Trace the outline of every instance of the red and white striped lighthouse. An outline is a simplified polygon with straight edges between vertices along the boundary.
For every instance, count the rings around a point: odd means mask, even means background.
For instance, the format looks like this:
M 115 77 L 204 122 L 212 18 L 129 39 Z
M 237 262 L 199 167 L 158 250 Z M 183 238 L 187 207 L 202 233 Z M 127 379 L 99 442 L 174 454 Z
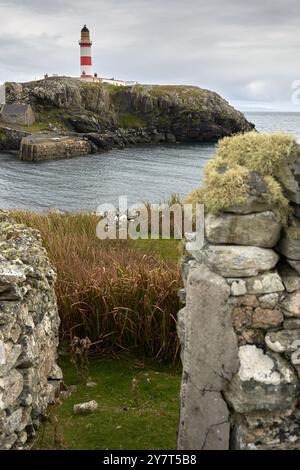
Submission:
M 92 76 L 92 60 L 91 49 L 92 43 L 90 39 L 90 34 L 88 29 L 85 24 L 81 31 L 81 39 L 79 43 L 80 47 L 80 57 L 81 73 L 81 77 L 84 78 L 91 78 Z

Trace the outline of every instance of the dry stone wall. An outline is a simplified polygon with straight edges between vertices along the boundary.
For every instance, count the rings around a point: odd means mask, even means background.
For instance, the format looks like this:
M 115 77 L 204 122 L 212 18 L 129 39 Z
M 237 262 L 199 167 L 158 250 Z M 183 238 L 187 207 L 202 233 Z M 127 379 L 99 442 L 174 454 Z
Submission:
M 62 373 L 56 362 L 57 354 L 59 320 L 54 289 L 56 275 L 49 263 L 46 251 L 42 246 L 40 235 L 37 231 L 18 224 L 9 218 L 8 214 L 0 211 L 0 449 L 22 448 L 29 437 L 33 436 L 49 404 L 54 402 L 62 377 Z
M 251 197 L 244 205 L 231 208 L 217 215 L 208 213 L 205 218 L 205 246 L 200 250 L 192 251 L 183 261 L 183 275 L 185 287 L 185 307 L 179 312 L 178 331 L 181 340 L 183 369 L 181 393 L 181 409 L 178 449 L 285 449 L 300 449 L 300 240 L 291 229 L 300 227 L 300 190 L 296 171 L 292 170 L 283 176 L 281 183 L 293 205 L 293 215 L 289 215 L 289 226 L 283 229 L 280 218 L 271 207 L 262 207 Z

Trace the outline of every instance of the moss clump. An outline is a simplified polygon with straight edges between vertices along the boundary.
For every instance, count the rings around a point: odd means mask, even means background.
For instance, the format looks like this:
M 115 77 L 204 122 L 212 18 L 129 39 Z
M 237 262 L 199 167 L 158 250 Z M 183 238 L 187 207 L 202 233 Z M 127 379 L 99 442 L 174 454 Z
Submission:
M 205 204 L 206 210 L 216 214 L 232 206 L 244 204 L 251 195 L 251 176 L 254 172 L 260 175 L 262 182 L 267 190 L 261 194 L 262 201 L 272 205 L 274 212 L 278 214 L 282 222 L 286 227 L 289 211 L 289 203 L 283 194 L 282 189 L 276 178 L 280 173 L 285 163 L 295 152 L 295 139 L 291 136 L 283 133 L 267 134 L 258 134 L 254 132 L 223 139 L 219 144 L 214 159 L 208 163 L 205 171 L 204 188 L 196 190 L 189 194 L 185 202 Z
M 144 119 L 138 116 L 131 114 L 127 113 L 123 113 L 125 114 L 122 114 L 118 117 L 119 125 L 124 128 L 141 128 L 146 126 Z
M 254 131 L 242 134 L 231 137 L 226 137 L 219 142 L 215 157 L 220 163 L 231 165 L 237 164 L 258 172 L 263 175 L 268 175 L 275 176 L 280 172 L 280 168 L 291 155 L 295 144 L 295 138 L 291 135 L 279 132 L 271 134 L 263 133 L 259 134 Z
M 208 211 L 213 213 L 217 213 L 224 209 L 233 205 L 242 204 L 246 201 L 250 189 L 249 186 L 250 173 L 248 169 L 238 165 L 229 168 L 223 165 L 220 166 L 214 159 L 207 166 L 205 173 L 205 185 L 203 189 L 197 189 L 188 195 L 185 201 L 187 203 L 203 203 Z
M 7 140 L 7 136 L 0 128 L 0 142 L 3 142 Z
M 286 226 L 288 222 L 288 216 L 290 211 L 289 202 L 283 194 L 281 186 L 274 177 L 270 176 L 265 176 L 264 179 L 268 190 L 265 197 L 267 201 L 272 204 L 274 208 L 274 212 L 278 215 L 281 220 L 283 225 Z

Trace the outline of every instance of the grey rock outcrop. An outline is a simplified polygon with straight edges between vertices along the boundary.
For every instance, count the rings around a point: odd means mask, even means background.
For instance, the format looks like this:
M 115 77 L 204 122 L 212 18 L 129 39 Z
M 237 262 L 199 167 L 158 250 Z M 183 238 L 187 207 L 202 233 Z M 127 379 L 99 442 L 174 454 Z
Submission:
M 88 402 L 76 404 L 73 407 L 73 411 L 75 415 L 83 415 L 93 413 L 97 410 L 98 406 L 98 403 L 94 400 Z
M 6 87 L 7 102 L 14 102 L 29 103 L 37 114 L 51 110 L 63 110 L 67 121 L 76 132 L 97 132 L 105 130 L 111 131 L 117 128 L 155 128 L 158 133 L 163 133 L 167 142 L 181 141 L 214 141 L 222 137 L 251 130 L 255 127 L 247 121 L 243 114 L 237 111 L 216 93 L 195 87 L 189 86 L 174 86 L 140 85 L 129 87 L 113 87 L 98 83 L 84 83 L 77 79 L 66 77 L 52 77 L 47 79 L 23 84 L 8 83 Z M 133 121 L 134 125 L 130 126 Z

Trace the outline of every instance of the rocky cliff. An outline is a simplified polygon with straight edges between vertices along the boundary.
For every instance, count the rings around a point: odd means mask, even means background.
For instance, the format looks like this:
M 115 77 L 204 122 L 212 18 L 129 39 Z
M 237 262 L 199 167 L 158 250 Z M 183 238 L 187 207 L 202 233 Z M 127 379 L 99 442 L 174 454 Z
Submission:
M 154 141 L 214 141 L 220 138 L 237 133 L 251 130 L 254 126 L 246 120 L 242 113 L 238 112 L 216 93 L 195 87 L 189 86 L 176 86 L 138 85 L 131 87 L 119 87 L 97 83 L 86 83 L 77 79 L 52 77 L 44 80 L 22 84 L 8 83 L 6 87 L 7 102 L 15 102 L 30 103 L 37 115 L 39 127 L 52 128 L 63 131 L 67 129 L 80 133 L 90 133 L 103 135 L 121 128 L 150 131 L 150 135 L 155 135 Z M 135 133 L 130 137 L 133 143 Z

